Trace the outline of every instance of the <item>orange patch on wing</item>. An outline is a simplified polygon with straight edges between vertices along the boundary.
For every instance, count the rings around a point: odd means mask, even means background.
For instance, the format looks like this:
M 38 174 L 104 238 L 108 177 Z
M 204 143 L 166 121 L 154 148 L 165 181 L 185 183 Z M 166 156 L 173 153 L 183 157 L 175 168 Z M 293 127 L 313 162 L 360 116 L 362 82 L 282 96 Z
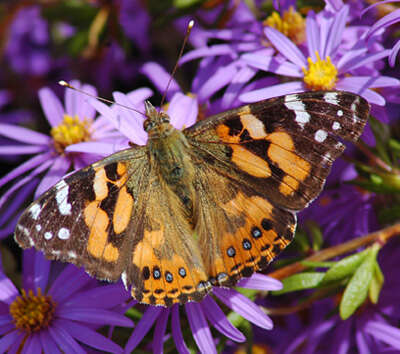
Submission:
M 94 257 L 99 258 L 102 256 L 105 245 L 106 246 L 108 237 L 107 228 L 109 221 L 108 217 L 105 211 L 99 208 L 97 202 L 91 202 L 84 210 L 84 216 L 86 225 L 89 227 L 90 231 L 87 247 L 87 251 Z
M 231 145 L 232 151 L 232 156 L 231 158 L 232 162 L 236 164 L 240 169 L 253 176 L 257 177 L 266 178 L 271 176 L 271 171 L 268 162 L 254 154 L 245 148 L 239 145 Z
M 103 257 L 106 261 L 110 262 L 114 262 L 118 259 L 119 255 L 119 252 L 117 248 L 115 247 L 110 243 L 108 243 L 105 248 L 104 250 Z
M 311 170 L 311 166 L 309 162 L 305 160 L 296 154 L 294 144 L 292 138 L 287 133 L 283 132 L 277 132 L 269 135 L 267 138 L 271 143 L 270 147 L 268 149 L 268 155 L 273 162 L 274 162 L 286 173 L 299 181 L 303 181 L 305 179 L 309 176 Z
M 229 127 L 223 124 L 221 124 L 216 127 L 216 133 L 220 138 L 223 142 L 236 144 L 240 142 L 240 134 L 238 135 L 230 135 L 229 132 L 230 131 Z
M 257 117 L 252 114 L 245 114 L 240 116 L 240 119 L 243 126 L 248 132 L 251 138 L 256 139 L 261 139 L 266 137 L 267 135 L 265 129 L 264 123 L 257 118 Z
M 113 225 L 115 233 L 119 234 L 125 230 L 129 224 L 131 217 L 133 205 L 133 198 L 127 191 L 126 186 L 123 186 L 119 192 L 113 216 Z
M 117 173 L 119 176 L 123 176 L 126 172 L 127 171 L 127 167 L 125 163 L 118 162 L 117 167 Z
M 279 186 L 279 191 L 286 196 L 291 195 L 298 189 L 299 185 L 299 181 L 289 175 L 285 175 L 282 180 L 282 181 Z

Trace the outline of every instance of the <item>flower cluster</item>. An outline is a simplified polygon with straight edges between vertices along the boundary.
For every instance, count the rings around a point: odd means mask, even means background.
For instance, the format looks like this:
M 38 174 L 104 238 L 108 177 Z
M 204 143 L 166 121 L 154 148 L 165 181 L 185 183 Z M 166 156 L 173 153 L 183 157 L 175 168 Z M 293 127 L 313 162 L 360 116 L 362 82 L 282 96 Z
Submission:
M 400 350 L 399 301 L 400 279 L 396 271 L 399 262 L 400 206 L 400 123 L 398 110 L 400 86 L 398 55 L 400 48 L 396 26 L 400 21 L 399 1 L 393 0 L 377 2 L 325 0 L 323 7 L 317 7 L 313 1 L 277 0 L 270 1 L 200 0 L 168 2 L 118 1 L 66 1 L 60 2 L 12 2 L 0 4 L 0 34 L 3 63 L 0 74 L 0 158 L 4 167 L 0 176 L 0 338 L 0 352 L 42 353 L 100 351 L 118 353 L 140 350 L 214 353 L 228 351 L 237 352 L 316 353 L 328 350 L 338 352 L 395 352 Z M 31 249 L 20 252 L 12 238 L 17 221 L 25 207 L 65 176 L 118 151 L 146 145 L 148 136 L 144 128 L 146 101 L 150 100 L 169 115 L 174 128 L 184 129 L 212 115 L 272 97 L 308 91 L 334 91 L 349 91 L 364 97 L 371 106 L 371 117 L 359 142 L 347 147 L 345 154 L 334 165 L 321 195 L 299 215 L 296 236 L 289 248 L 264 274 L 256 273 L 227 288 L 215 286 L 203 300 L 165 308 L 139 303 L 124 286 L 125 279 L 115 284 L 103 284 L 73 265 L 46 260 L 42 254 Z M 189 38 L 182 38 L 190 19 L 196 20 Z M 187 39 L 188 44 L 181 58 L 176 58 L 181 43 Z M 173 78 L 168 72 L 177 59 L 180 66 Z M 56 84 L 59 80 L 69 80 L 65 88 Z

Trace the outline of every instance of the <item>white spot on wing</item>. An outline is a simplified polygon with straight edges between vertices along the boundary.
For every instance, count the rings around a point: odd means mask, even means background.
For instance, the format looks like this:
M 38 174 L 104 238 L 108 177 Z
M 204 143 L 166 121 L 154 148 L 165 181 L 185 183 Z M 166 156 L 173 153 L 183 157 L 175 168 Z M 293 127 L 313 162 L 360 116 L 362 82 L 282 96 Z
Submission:
M 127 275 L 126 271 L 123 271 L 121 275 L 121 278 L 125 287 L 126 290 L 128 290 L 127 279 Z
M 29 211 L 31 214 L 32 219 L 37 220 L 41 211 L 41 207 L 40 204 L 36 204 L 38 203 L 34 204 L 30 207 Z
M 338 105 L 337 94 L 338 96 L 337 92 L 328 92 L 324 94 L 323 98 L 325 102 L 333 104 Z
M 61 253 L 61 251 L 57 250 L 51 250 L 51 252 L 50 250 L 51 254 L 55 256 L 59 256 Z
M 61 240 L 65 240 L 69 239 L 70 235 L 70 231 L 69 230 L 65 228 L 61 228 L 58 233 L 58 238 L 63 239 Z
M 76 252 L 72 251 L 69 251 L 68 253 L 68 257 L 74 259 L 78 258 L 77 257 L 77 256 Z
M 304 125 L 309 122 L 311 116 L 310 115 L 306 110 L 304 103 L 301 100 L 298 95 L 286 95 L 285 100 L 285 106 L 289 109 L 294 111 L 295 113 L 295 121 L 299 124 L 301 128 L 304 128 Z
M 342 110 L 338 110 L 337 112 L 337 116 L 342 117 L 344 113 L 343 112 Z
M 316 141 L 321 143 L 325 140 L 327 136 L 327 132 L 321 129 L 319 130 L 315 133 L 315 139 Z
M 59 210 L 59 212 L 63 215 L 70 215 L 71 213 L 71 208 L 72 208 L 71 204 L 67 202 L 69 190 L 68 186 L 64 180 L 61 180 L 56 186 L 57 191 L 56 195 L 56 199 Z
M 44 237 L 46 240 L 50 240 L 53 236 L 52 232 L 46 232 L 44 233 Z
M 42 228 L 41 225 L 37 224 L 35 227 L 38 232 L 40 232 L 41 228 Z
M 340 123 L 336 121 L 332 124 L 332 129 L 335 130 L 337 130 L 341 128 Z

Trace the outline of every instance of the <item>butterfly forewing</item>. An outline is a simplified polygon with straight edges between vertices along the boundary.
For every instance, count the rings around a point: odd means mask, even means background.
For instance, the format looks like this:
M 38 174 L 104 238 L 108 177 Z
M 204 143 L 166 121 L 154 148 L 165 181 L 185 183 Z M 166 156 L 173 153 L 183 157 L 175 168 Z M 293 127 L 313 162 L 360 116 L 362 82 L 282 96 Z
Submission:
M 45 193 L 22 214 L 18 222 L 15 233 L 15 239 L 22 247 L 27 248 L 33 246 L 37 249 L 43 251 L 48 258 L 71 262 L 79 266 L 84 266 L 88 273 L 99 278 L 115 281 L 120 278 L 122 271 L 126 268 L 131 256 L 129 252 L 122 252 L 131 244 L 130 225 L 135 213 L 135 198 L 131 190 L 127 189 L 128 179 L 138 182 L 137 177 L 146 173 L 145 166 L 145 155 L 142 149 L 122 151 L 77 172 L 62 180 Z M 135 161 L 135 166 L 132 170 L 132 161 Z

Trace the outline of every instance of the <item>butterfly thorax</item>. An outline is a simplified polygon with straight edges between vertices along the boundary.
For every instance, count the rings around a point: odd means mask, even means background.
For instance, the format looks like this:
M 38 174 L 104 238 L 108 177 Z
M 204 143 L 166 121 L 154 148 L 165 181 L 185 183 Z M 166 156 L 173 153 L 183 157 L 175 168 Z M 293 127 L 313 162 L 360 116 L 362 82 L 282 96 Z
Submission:
M 148 146 L 149 158 L 151 169 L 154 169 L 161 182 L 167 184 L 172 192 L 177 196 L 186 212 L 191 219 L 193 212 L 193 203 L 194 189 L 193 185 L 195 168 L 190 156 L 190 146 L 184 134 L 169 123 L 169 116 L 163 112 L 157 112 L 153 106 L 146 104 L 146 112 L 147 118 L 144 123 L 144 128 L 148 134 Z

